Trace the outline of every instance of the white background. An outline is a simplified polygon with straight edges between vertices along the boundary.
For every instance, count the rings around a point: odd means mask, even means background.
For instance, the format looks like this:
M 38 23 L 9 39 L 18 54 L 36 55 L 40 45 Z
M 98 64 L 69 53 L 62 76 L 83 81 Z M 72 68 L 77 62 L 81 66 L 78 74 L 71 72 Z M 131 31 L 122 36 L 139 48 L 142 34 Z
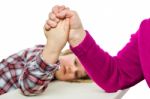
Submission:
M 82 21 L 84 28 L 88 30 L 99 45 L 106 51 L 110 53 L 110 55 L 116 55 L 119 50 L 129 41 L 131 34 L 136 32 L 142 20 L 150 17 L 150 4 L 149 0 L 0 0 L 0 46 L 1 44 L 0 53 L 0 59 L 5 58 L 13 53 L 25 48 L 31 47 L 37 44 L 45 44 L 46 39 L 43 34 L 43 26 L 45 22 L 52 7 L 57 4 L 60 5 L 66 5 L 72 9 L 77 11 Z M 124 99 L 146 99 L 150 98 L 150 90 L 144 81 L 131 88 L 123 98 Z

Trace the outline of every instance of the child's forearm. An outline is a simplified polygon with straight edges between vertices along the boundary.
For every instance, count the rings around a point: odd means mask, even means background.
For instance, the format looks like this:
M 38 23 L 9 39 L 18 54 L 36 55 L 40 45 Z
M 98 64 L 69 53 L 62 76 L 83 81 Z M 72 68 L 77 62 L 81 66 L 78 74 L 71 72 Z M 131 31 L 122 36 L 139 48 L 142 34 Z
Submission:
M 61 52 L 54 47 L 56 46 L 53 46 L 56 44 L 52 45 L 54 44 L 51 44 L 47 43 L 44 48 L 42 53 L 42 57 L 43 57 L 45 62 L 49 64 L 55 64 L 57 61 L 60 53 Z

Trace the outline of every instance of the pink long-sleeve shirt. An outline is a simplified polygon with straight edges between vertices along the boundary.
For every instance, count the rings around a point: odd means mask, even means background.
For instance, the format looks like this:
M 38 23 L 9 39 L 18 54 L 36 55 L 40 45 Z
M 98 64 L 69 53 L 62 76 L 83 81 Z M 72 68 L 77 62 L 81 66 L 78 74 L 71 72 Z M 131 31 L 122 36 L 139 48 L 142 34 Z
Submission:
M 86 36 L 82 42 L 78 45 L 75 47 L 70 47 L 71 49 L 76 55 L 79 59 L 83 65 L 89 76 L 95 81 L 97 85 L 104 89 L 107 92 L 114 92 L 118 90 L 128 88 L 136 84 L 144 79 L 146 79 L 148 86 L 150 86 L 150 19 L 143 20 L 139 28 L 136 33 L 131 35 L 131 38 L 129 42 L 120 50 L 116 56 L 111 56 L 97 45 L 96 43 L 89 33 L 86 30 Z

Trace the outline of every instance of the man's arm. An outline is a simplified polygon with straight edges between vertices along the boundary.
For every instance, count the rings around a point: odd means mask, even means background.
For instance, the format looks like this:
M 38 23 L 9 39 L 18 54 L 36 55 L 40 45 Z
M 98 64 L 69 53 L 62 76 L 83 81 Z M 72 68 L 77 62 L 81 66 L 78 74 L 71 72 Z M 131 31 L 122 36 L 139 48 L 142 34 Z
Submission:
M 70 27 L 69 38 L 68 43 L 69 41 L 72 50 L 76 55 L 79 59 L 85 68 L 89 75 L 97 84 L 108 92 L 114 92 L 120 89 L 122 89 L 130 87 L 142 80 L 144 79 L 143 74 L 139 57 L 138 46 L 138 34 L 139 30 L 134 36 L 133 35 L 129 43 L 126 44 L 126 45 L 115 57 L 111 56 L 106 52 L 101 49 L 96 43 L 89 33 L 85 33 L 83 28 L 79 17 L 76 12 L 69 10 L 63 10 L 54 15 L 56 15 L 57 18 L 69 18 L 70 20 Z M 54 12 L 57 12 L 57 8 L 56 11 Z

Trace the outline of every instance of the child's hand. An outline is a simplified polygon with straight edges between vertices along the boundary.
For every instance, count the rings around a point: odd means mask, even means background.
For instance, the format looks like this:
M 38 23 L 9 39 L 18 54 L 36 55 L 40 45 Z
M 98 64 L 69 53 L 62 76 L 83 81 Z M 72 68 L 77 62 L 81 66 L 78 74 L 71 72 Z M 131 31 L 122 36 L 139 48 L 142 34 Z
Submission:
M 66 9 L 65 6 L 56 6 L 58 5 L 55 6 L 52 8 L 52 12 L 49 13 L 49 17 L 48 20 L 47 20 L 45 25 L 44 26 L 45 31 L 46 30 L 50 30 L 52 28 L 56 27 L 58 23 L 60 20 L 60 19 L 56 17 L 56 15 L 58 12 L 63 10 Z
M 48 27 L 47 22 L 44 27 L 44 32 L 46 36 L 47 40 L 47 44 L 45 46 L 43 50 L 42 55 L 45 61 L 50 64 L 55 64 L 57 61 L 61 51 L 67 42 L 68 38 L 69 28 L 69 19 L 67 18 L 64 20 L 59 20 L 59 21 L 55 27 L 56 28 L 52 28 L 51 26 L 50 30 L 46 30 L 45 28 L 46 24 Z
M 49 14 L 49 21 L 52 21 L 48 23 L 50 24 L 45 25 L 46 30 L 47 29 L 51 29 L 51 27 L 53 27 L 57 26 L 57 24 L 60 19 L 64 19 L 65 20 L 67 18 L 69 18 L 69 26 L 70 24 L 69 36 L 68 43 L 69 41 L 70 45 L 74 47 L 75 46 L 79 44 L 84 38 L 86 34 L 83 28 L 82 24 L 78 15 L 75 11 L 72 11 L 68 8 L 63 7 L 65 6 L 55 6 L 54 8 L 53 6 L 52 12 L 53 13 Z M 53 23 L 55 24 L 52 24 Z
M 69 28 L 69 19 L 67 18 L 64 20 L 59 20 L 59 21 L 56 26 L 55 28 L 50 27 L 52 28 L 49 30 L 44 29 L 44 32 L 46 36 L 47 40 L 47 45 L 51 46 L 51 49 L 53 49 L 58 52 L 60 52 L 63 48 L 67 42 L 68 38 Z M 53 23 L 54 25 L 56 24 L 54 23 Z M 47 23 L 46 24 L 47 26 Z

